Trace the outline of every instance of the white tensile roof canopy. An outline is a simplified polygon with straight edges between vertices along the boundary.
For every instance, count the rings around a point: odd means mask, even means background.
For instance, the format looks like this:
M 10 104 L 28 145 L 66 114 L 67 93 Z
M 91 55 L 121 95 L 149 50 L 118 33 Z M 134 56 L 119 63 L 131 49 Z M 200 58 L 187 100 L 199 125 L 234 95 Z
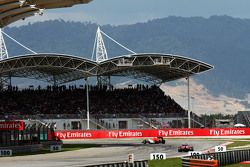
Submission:
M 179 56 L 155 53 L 134 54 L 116 57 L 97 63 L 96 61 L 69 55 L 46 53 L 40 53 L 38 54 L 26 55 L 8 58 L 0 61 L 0 77 L 21 77 L 35 79 L 52 83 L 61 84 L 93 76 L 123 76 L 141 80 L 157 84 L 178 79 L 187 77 L 207 71 L 214 67 L 210 65 L 193 59 Z

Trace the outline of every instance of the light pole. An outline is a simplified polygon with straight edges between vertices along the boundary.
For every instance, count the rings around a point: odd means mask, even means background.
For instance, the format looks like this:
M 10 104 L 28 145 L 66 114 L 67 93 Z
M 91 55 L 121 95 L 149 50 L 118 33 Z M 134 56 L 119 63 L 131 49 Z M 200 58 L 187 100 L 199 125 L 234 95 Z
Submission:
M 91 129 L 89 127 L 89 118 L 90 120 L 89 113 L 89 90 L 88 86 L 89 88 L 88 82 L 88 78 L 89 77 L 85 78 L 86 84 L 86 94 L 87 108 L 87 130 Z
M 187 91 L 188 95 L 188 128 L 191 128 L 191 124 L 190 115 L 190 83 L 189 76 L 187 77 L 187 81 L 188 93 Z
M 192 121 L 193 121 L 192 126 L 194 129 L 195 125 L 194 127 L 195 123 L 194 120 L 195 122 L 194 108 L 194 103 L 195 97 L 191 96 L 191 105 L 192 103 L 191 107 L 192 111 L 191 109 L 192 113 Z

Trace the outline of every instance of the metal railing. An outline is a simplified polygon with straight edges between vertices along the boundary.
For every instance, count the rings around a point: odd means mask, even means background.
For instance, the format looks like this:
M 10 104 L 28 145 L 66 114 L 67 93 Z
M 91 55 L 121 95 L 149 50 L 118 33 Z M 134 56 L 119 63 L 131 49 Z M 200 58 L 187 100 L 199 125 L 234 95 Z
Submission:
M 125 162 L 115 163 L 104 164 L 94 165 L 80 166 L 83 167 L 148 167 L 148 160 L 145 160 L 141 161 L 134 161 L 134 163 L 129 163 Z
M 154 129 L 158 129 L 155 125 L 150 122 L 150 119 L 147 118 L 141 115 L 138 115 L 138 118 L 132 118 L 135 120 L 139 120 L 140 121 L 149 127 Z
M 11 119 L 9 120 L 26 119 L 38 119 L 36 118 L 43 119 L 67 119 L 86 118 L 86 115 L 84 114 L 43 114 L 25 115 L 21 115 L 10 114 L 6 115 L 0 115 L 0 119 L 2 120 L 6 120 Z M 143 115 L 143 114 L 122 113 L 118 113 L 114 114 L 104 113 L 106 114 L 101 114 L 101 118 L 137 118 L 141 116 L 143 117 L 150 118 L 181 118 L 186 117 L 188 116 L 178 113 L 147 113 Z M 91 114 L 92 118 L 100 118 L 100 114 Z

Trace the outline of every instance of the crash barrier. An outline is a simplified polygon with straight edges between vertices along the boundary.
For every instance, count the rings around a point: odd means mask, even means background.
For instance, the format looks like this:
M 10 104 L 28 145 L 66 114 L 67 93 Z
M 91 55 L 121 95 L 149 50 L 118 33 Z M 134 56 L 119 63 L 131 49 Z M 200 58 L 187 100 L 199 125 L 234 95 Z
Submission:
M 50 141 L 42 142 L 44 148 L 48 148 L 52 145 L 61 145 L 62 147 L 63 143 L 61 140 L 56 140 L 54 141 Z
M 41 144 L 34 144 L 32 145 L 17 146 L 1 147 L 0 148 L 2 150 L 6 150 L 4 149 L 12 150 L 12 153 L 24 153 L 35 152 L 39 151 L 43 149 L 43 145 Z
M 31 146 L 31 144 L 16 146 L 0 147 L 0 150 L 12 150 L 13 155 L 14 154 L 19 153 L 24 153 L 37 152 L 45 149 L 49 149 L 51 145 L 61 145 L 63 144 L 62 141 L 44 141 L 46 142 L 42 142 L 39 144 L 32 144 Z
M 182 161 L 182 166 L 198 167 L 218 167 L 218 160 L 203 160 L 195 159 L 183 158 Z
M 250 150 L 234 150 L 232 151 L 222 152 L 214 153 L 204 154 L 191 156 L 187 156 L 182 158 L 182 163 L 183 167 L 186 167 L 191 165 L 187 162 L 190 162 L 187 160 L 195 159 L 206 160 L 211 159 L 218 160 L 218 165 L 221 166 L 238 163 L 244 161 L 246 161 L 250 159 Z
M 148 167 L 148 160 L 145 160 L 141 161 L 134 161 L 134 163 L 129 163 L 125 162 L 115 163 L 105 164 L 95 165 L 81 166 L 84 167 Z
M 112 139 L 127 138 L 138 138 L 159 137 L 170 138 L 174 137 L 174 138 L 178 137 L 182 138 L 193 137 L 211 137 L 216 138 L 237 136 L 240 137 L 245 137 L 250 136 L 250 128 L 215 128 L 211 129 L 205 128 L 194 128 L 186 129 L 188 128 L 174 129 L 169 128 L 165 129 L 139 129 L 117 130 L 67 130 L 55 131 L 55 136 L 63 140 L 72 139 L 105 139 L 103 138 L 109 139 L 114 138 Z

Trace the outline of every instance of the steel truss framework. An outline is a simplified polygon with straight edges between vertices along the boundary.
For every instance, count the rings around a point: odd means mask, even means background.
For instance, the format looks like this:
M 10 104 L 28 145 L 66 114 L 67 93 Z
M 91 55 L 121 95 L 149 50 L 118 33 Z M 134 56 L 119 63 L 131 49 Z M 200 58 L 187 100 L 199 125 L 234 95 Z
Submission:
M 0 0 L 0 27 L 3 27 L 9 24 L 21 19 L 25 19 L 27 17 L 35 15 L 36 13 L 42 15 L 42 10 L 45 9 L 59 8 L 70 7 L 76 4 L 83 4 L 89 2 L 93 0 Z
M 94 76 L 123 76 L 141 80 L 157 84 L 182 78 L 188 77 L 192 75 L 204 72 L 213 68 L 211 65 L 195 60 L 184 57 L 173 55 L 151 53 L 139 54 L 134 54 L 116 57 L 98 63 L 94 61 L 80 57 L 73 56 L 69 55 L 45 53 L 26 55 L 8 58 L 0 61 L 0 77 L 21 77 L 35 79 L 59 85 L 64 83 Z

